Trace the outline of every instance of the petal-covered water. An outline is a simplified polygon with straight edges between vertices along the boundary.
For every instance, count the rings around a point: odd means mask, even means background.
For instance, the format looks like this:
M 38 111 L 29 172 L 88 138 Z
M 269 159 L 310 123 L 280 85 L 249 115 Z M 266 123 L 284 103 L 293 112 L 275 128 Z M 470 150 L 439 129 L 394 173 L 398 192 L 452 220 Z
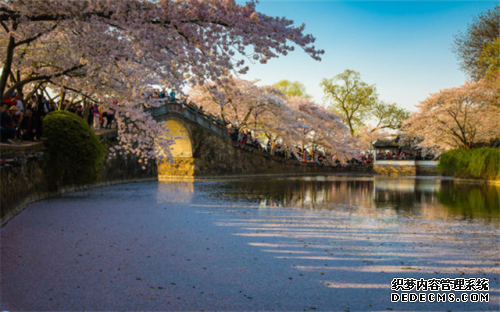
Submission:
M 68 194 L 33 204 L 1 229 L 1 310 L 332 310 L 337 311 L 378 310 L 499 310 L 499 277 L 500 273 L 499 232 L 500 187 L 438 179 L 384 178 L 368 176 L 325 176 L 316 177 L 124 184 Z M 419 293 L 468 295 L 466 302 L 408 302 L 391 302 L 391 294 L 403 294 L 390 289 L 392 281 L 413 279 L 426 281 L 448 279 L 459 284 L 462 279 L 487 279 L 490 290 L 448 291 L 429 291 Z M 474 302 L 473 294 L 488 294 L 488 302 Z

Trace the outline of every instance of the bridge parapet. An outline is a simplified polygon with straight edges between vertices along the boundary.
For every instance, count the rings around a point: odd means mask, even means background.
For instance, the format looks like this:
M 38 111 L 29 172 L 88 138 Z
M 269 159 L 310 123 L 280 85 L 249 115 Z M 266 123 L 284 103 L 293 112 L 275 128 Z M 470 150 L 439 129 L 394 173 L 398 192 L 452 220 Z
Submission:
M 224 124 L 216 120 L 212 115 L 208 115 L 191 105 L 189 105 L 183 102 L 174 102 L 167 102 L 163 105 L 158 107 L 150 107 L 145 110 L 150 111 L 152 118 L 161 118 L 167 115 L 171 114 L 183 117 L 225 138 L 228 138 L 228 133 L 226 128 Z

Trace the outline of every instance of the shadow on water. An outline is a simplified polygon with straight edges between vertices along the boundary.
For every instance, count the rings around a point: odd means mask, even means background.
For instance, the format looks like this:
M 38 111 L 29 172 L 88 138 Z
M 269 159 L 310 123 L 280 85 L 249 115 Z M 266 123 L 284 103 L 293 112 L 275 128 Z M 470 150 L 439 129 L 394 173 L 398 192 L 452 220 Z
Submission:
M 204 192 L 207 201 L 220 211 L 217 226 L 234 228 L 233 235 L 244 237 L 248 244 L 257 248 L 264 254 L 282 262 L 284 266 L 296 269 L 298 273 L 293 279 L 308 275 L 328 289 L 335 289 L 336 294 L 344 294 L 350 289 L 362 290 L 366 296 L 358 299 L 358 306 L 372 307 L 370 298 L 388 298 L 390 280 L 394 278 L 462 278 L 485 277 L 489 279 L 492 290 L 490 302 L 482 305 L 454 304 L 446 305 L 451 310 L 494 310 L 500 302 L 497 277 L 500 271 L 497 251 L 499 240 L 498 232 L 500 187 L 496 186 L 466 183 L 434 178 L 393 178 L 362 176 L 325 176 L 306 178 L 286 178 L 270 180 L 237 180 L 195 184 L 195 189 Z M 427 310 L 436 308 L 433 303 L 409 306 L 402 303 L 391 305 L 393 309 Z

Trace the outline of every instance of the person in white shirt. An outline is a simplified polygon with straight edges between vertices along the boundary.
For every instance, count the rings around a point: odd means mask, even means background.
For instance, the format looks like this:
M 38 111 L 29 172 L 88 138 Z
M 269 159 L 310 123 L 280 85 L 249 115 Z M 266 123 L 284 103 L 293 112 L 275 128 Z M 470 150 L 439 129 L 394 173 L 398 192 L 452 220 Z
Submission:
M 17 94 L 16 92 L 13 97 L 16 102 L 16 106 L 18 110 L 22 113 L 24 113 L 25 109 L 24 110 L 24 105 L 22 101 L 23 95 L 21 94 Z

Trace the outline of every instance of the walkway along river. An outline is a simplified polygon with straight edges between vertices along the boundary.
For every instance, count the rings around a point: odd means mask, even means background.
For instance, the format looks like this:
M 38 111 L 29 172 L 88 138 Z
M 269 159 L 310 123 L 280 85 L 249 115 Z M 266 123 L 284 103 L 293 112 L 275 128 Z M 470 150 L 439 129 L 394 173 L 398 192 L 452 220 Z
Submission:
M 500 187 L 429 178 L 384 178 L 369 176 L 332 175 L 315 177 L 198 181 L 165 183 L 151 182 L 117 185 L 66 194 L 30 205 L 1 229 L 1 309 L 5 311 L 20 310 L 42 311 L 115 310 L 323 310 L 345 311 L 372 310 L 486 310 L 499 311 L 499 219 Z M 400 282 L 412 278 L 428 281 L 450 279 L 454 282 L 473 278 L 480 283 L 470 291 L 420 291 L 425 294 L 452 293 L 456 295 L 469 294 L 464 302 L 428 302 L 391 302 L 391 295 L 405 292 L 390 289 Z M 474 302 L 473 294 L 487 294 L 488 302 Z M 480 289 L 487 280 L 488 290 Z

